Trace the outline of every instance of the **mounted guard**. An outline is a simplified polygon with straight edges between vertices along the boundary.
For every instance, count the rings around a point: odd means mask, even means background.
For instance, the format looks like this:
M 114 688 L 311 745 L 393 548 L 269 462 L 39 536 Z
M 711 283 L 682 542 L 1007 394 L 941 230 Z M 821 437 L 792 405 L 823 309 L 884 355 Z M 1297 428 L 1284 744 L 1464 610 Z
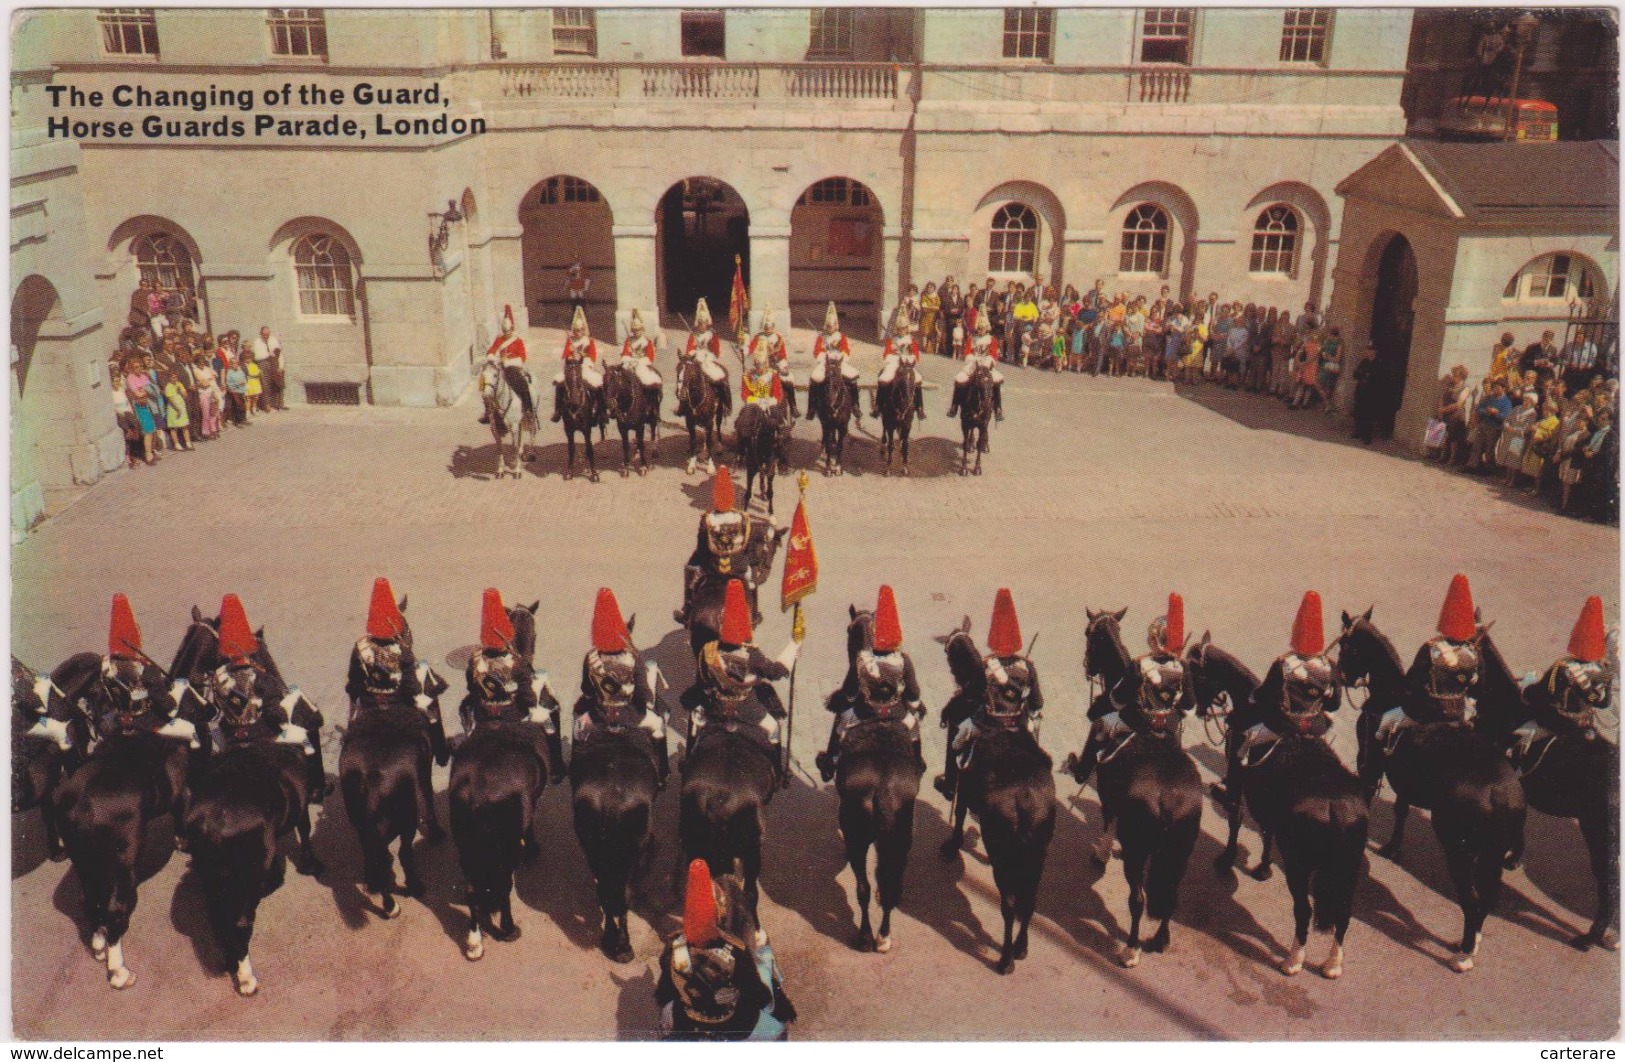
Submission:
M 711 510 L 700 517 L 695 548 L 685 565 L 683 607 L 673 613 L 675 622 L 685 626 L 690 622 L 695 594 L 704 584 L 742 578 L 754 589 L 754 575 L 749 559 L 749 547 L 760 532 L 772 532 L 771 525 L 736 509 L 734 484 L 729 466 L 719 466 L 713 479 L 713 497 Z
M 782 467 L 788 467 L 788 449 L 794 412 L 793 406 L 787 416 L 785 409 L 787 392 L 781 374 L 774 366 L 768 353 L 759 349 L 752 352 L 750 370 L 742 377 L 741 386 L 742 417 L 736 423 L 736 432 L 743 419 L 743 408 L 752 405 L 758 406 L 771 423 L 779 462 Z M 739 444 L 741 449 L 745 449 L 746 441 L 742 437 Z
M 786 718 L 786 709 L 772 683 L 788 678 L 799 651 L 799 644 L 792 639 L 777 659 L 770 659 L 754 644 L 750 613 L 743 584 L 738 578 L 728 581 L 721 626 L 717 640 L 704 645 L 698 657 L 694 684 L 683 694 L 681 701 L 691 714 L 691 730 L 697 734 L 711 723 L 732 724 L 748 734 L 752 728 L 759 728 L 763 740 L 774 751 L 773 762 L 779 764 L 780 721 Z
M 977 315 L 974 333 L 965 343 L 963 350 L 965 366 L 954 379 L 954 391 L 947 417 L 956 416 L 965 398 L 965 386 L 971 380 L 973 373 L 979 369 L 987 371 L 990 375 L 993 391 L 994 416 L 998 420 L 1003 421 L 1002 394 L 1003 375 L 996 367 L 999 357 L 999 342 L 994 336 L 986 312 Z
M 591 338 L 584 311 L 578 306 L 571 322 L 570 333 L 561 352 L 561 371 L 553 378 L 554 406 L 551 422 L 558 423 L 563 419 L 566 374 L 570 365 L 578 365 L 582 381 L 588 389 L 591 399 L 590 422 L 602 428 L 608 424 L 604 399 L 602 370 L 599 363 L 596 342 Z
M 1422 644 L 1406 674 L 1401 704 L 1385 712 L 1377 729 L 1377 740 L 1391 745 L 1407 727 L 1419 724 L 1469 722 L 1481 673 L 1477 618 L 1467 577 L 1459 573 L 1453 577 L 1437 624 L 1437 635 Z
M 142 649 L 141 633 L 126 595 L 121 593 L 113 595 L 108 654 L 102 658 L 99 680 L 86 689 L 98 738 L 149 731 L 199 748 L 195 725 L 179 716 L 179 705 L 188 685 L 184 680 L 172 682 L 169 675 Z
M 1610 661 L 1601 598 L 1589 596 L 1572 631 L 1565 655 L 1557 659 L 1541 676 L 1529 675 L 1522 682 L 1522 699 L 1532 717 L 1512 732 L 1517 741 L 1516 756 L 1521 761 L 1528 761 L 1533 750 L 1555 735 L 1582 733 L 1587 741 L 1600 739 L 1618 745 L 1618 719 L 1610 726 L 1601 725 L 1600 714 L 1613 712 L 1613 686 L 1617 678 L 1614 661 Z
M 901 723 L 908 729 L 917 756 L 920 752 L 919 723 L 925 714 L 912 657 L 901 649 L 902 637 L 894 593 L 889 585 L 881 585 L 874 614 L 872 648 L 861 648 L 849 668 L 843 686 L 827 701 L 827 708 L 835 715 L 826 750 L 817 754 L 815 762 L 825 783 L 835 778 L 842 739 L 847 731 L 861 722 L 876 720 Z
M 974 752 L 976 742 L 984 732 L 1005 729 L 1025 729 L 1036 739 L 1044 703 L 1036 666 L 1024 652 L 1019 623 L 1010 591 L 1005 587 L 997 591 L 987 643 L 991 652 L 982 659 L 982 696 L 973 713 L 960 724 L 953 736 L 944 774 L 934 779 L 934 785 L 943 796 L 952 800 L 957 789 L 959 775 Z M 944 726 L 950 718 L 944 709 Z
M 764 354 L 779 380 L 792 419 L 800 416 L 793 374 L 784 337 L 776 329 L 772 308 L 764 308 L 761 313 L 757 335 L 752 337 L 747 351 L 753 362 L 758 354 Z
M 546 754 L 539 748 L 536 754 L 547 764 L 550 776 L 558 780 L 565 775 L 558 722 L 559 706 L 545 671 L 537 670 L 515 649 L 513 625 L 496 589 L 486 588 L 482 602 L 480 650 L 471 657 L 466 670 L 467 693 L 459 709 L 466 732 L 473 732 L 480 724 L 497 722 L 530 725 L 540 729 Z
M 914 398 L 915 413 L 923 421 L 926 417 L 923 395 L 924 382 L 917 369 L 921 353 L 913 328 L 906 314 L 900 310 L 895 314 L 892 333 L 887 339 L 883 352 L 883 360 L 875 392 L 871 398 L 870 415 L 879 417 L 883 391 L 888 391 L 900 370 L 910 373 L 913 377 L 916 387 Z
M 601 587 L 596 600 L 591 632 L 592 647 L 583 659 L 580 697 L 574 706 L 573 743 L 578 748 L 593 740 L 594 734 L 608 730 L 642 730 L 648 735 L 656 760 L 660 785 L 664 785 L 670 772 L 664 719 L 655 692 L 661 677 L 656 663 L 643 657 L 632 644 L 629 624 L 625 622 L 612 590 Z
M 436 695 L 448 688 L 443 679 L 433 673 L 428 664 L 416 660 L 410 642 L 410 634 L 387 578 L 377 578 L 373 587 L 365 633 L 352 648 L 345 690 L 350 699 L 352 713 L 377 708 L 412 705 L 427 713 L 432 704 L 427 688 L 437 684 Z
M 638 309 L 632 308 L 629 321 L 629 334 L 621 350 L 622 363 L 631 365 L 644 389 L 651 409 L 659 410 L 662 397 L 663 381 L 655 366 L 657 347 L 655 340 L 647 335 L 645 324 Z M 658 413 L 654 421 L 658 425 Z
M 862 416 L 858 387 L 859 372 L 850 362 L 851 351 L 850 344 L 840 327 L 838 311 L 832 300 L 827 307 L 822 330 L 814 342 L 813 362 L 809 377 L 807 420 L 815 419 L 825 400 L 827 386 L 826 377 L 832 365 L 838 368 L 838 374 L 849 391 L 854 416 Z
M 521 403 L 524 428 L 535 431 L 534 405 L 526 369 L 527 352 L 523 339 L 517 335 L 511 305 L 505 305 L 501 324 L 502 332 L 492 343 L 486 353 L 487 360 L 499 365 L 509 387 L 518 397 Z M 479 418 L 479 423 L 487 424 L 491 421 L 488 411 Z
M 701 297 L 697 302 L 693 324 L 682 358 L 696 358 L 716 393 L 721 410 L 725 414 L 732 411 L 732 398 L 727 370 L 721 359 L 721 339 L 714 330 L 712 318 L 705 299 Z M 679 395 L 679 415 L 685 415 L 687 411 L 686 396 Z

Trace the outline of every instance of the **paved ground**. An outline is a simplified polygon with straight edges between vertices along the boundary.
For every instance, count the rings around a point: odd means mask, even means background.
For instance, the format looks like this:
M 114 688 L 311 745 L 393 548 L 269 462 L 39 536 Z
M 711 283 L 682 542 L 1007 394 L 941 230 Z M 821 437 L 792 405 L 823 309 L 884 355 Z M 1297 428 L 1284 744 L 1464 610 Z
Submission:
M 1554 516 L 1487 486 L 1347 442 L 1324 418 L 1228 392 L 1012 371 L 983 478 L 953 476 L 945 391 L 935 391 L 909 481 L 879 475 L 873 438 L 855 434 L 844 479 L 814 478 L 807 498 L 822 568 L 799 678 L 794 754 L 808 769 L 828 730 L 820 700 L 841 680 L 846 605 L 872 603 L 878 582 L 896 586 L 906 638 L 933 712 L 952 690 L 936 640 L 968 614 L 983 637 L 996 587 L 1010 585 L 1050 699 L 1042 741 L 1057 758 L 1083 742 L 1083 608 L 1130 608 L 1124 631 L 1135 650 L 1171 588 L 1184 593 L 1190 623 L 1261 670 L 1283 649 L 1301 591 L 1318 587 L 1330 610 L 1368 608 L 1406 657 L 1429 632 L 1451 573 L 1465 571 L 1513 666 L 1533 669 L 1559 654 L 1584 595 L 1598 592 L 1618 616 L 1618 531 Z M 1403 868 L 1375 857 L 1358 897 L 1344 979 L 1284 978 L 1269 964 L 1291 931 L 1286 884 L 1214 876 L 1222 824 L 1210 807 L 1182 896 L 1172 951 L 1125 972 L 1111 958 L 1128 919 L 1119 863 L 1102 872 L 1085 854 L 1100 824 L 1095 794 L 1066 784 L 1028 961 L 1006 979 L 994 973 L 998 901 L 981 851 L 946 866 L 934 851 L 946 833 L 944 802 L 925 791 L 892 954 L 855 953 L 851 873 L 842 865 L 833 791 L 802 775 L 770 805 L 763 913 L 801 1014 L 797 1038 L 1600 1038 L 1618 1034 L 1619 956 L 1574 953 L 1561 942 L 1590 919 L 1594 894 L 1575 827 L 1531 813 L 1527 866 L 1513 874 L 1475 972 L 1459 977 L 1443 965 L 1460 922 L 1432 833 L 1414 829 Z M 683 443 L 668 433 L 660 466 L 645 479 L 563 482 L 555 434 L 523 481 L 492 482 L 489 440 L 469 404 L 448 410 L 290 411 L 152 468 L 115 476 L 13 549 L 13 649 L 35 667 L 104 645 L 109 594 L 129 592 L 155 654 L 168 659 L 194 602 L 213 612 L 223 592 L 239 591 L 289 677 L 338 717 L 347 647 L 362 628 L 371 578 L 384 573 L 406 594 L 420 652 L 458 666 L 477 632 L 479 590 L 494 584 L 511 600 L 541 600 L 538 658 L 567 687 L 586 648 L 594 590 L 610 584 L 674 682 L 690 673 L 670 615 L 708 482 L 682 472 Z M 657 942 L 672 926 L 676 793 L 660 800 L 659 849 L 633 919 L 636 961 L 617 967 L 596 952 L 597 915 L 563 791 L 544 800 L 548 851 L 518 882 L 521 941 L 492 947 L 477 966 L 461 959 L 458 873 L 450 843 L 426 853 L 432 893 L 397 922 L 379 921 L 358 891 L 359 855 L 341 813 L 322 818 L 316 845 L 329 870 L 320 882 L 294 876 L 262 905 L 254 946 L 261 996 L 236 999 L 200 917 L 197 886 L 155 829 L 126 955 L 140 984 L 115 994 L 74 930 L 80 892 L 66 865 L 43 862 L 36 816 L 13 820 L 13 1026 L 22 1038 L 636 1038 L 648 1035 Z M 789 619 L 771 608 L 758 638 L 772 652 L 788 637 Z M 1220 760 L 1193 725 L 1185 742 L 1208 777 Z M 1373 813 L 1373 834 L 1386 838 L 1392 807 L 1385 792 Z M 1334 742 L 1352 763 L 1351 721 L 1340 717 Z M 928 730 L 931 772 L 941 769 L 941 731 Z M 802 425 L 794 457 L 811 463 L 811 427 Z M 927 375 L 946 385 L 953 366 L 929 358 Z

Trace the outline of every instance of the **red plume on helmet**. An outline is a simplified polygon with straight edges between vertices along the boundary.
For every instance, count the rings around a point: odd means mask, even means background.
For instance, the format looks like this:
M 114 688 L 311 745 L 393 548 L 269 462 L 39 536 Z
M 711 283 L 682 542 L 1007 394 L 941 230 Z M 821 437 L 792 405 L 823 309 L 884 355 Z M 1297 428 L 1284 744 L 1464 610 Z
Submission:
M 493 650 L 507 650 L 516 636 L 499 592 L 493 588 L 487 588 L 483 594 L 480 639 L 483 648 Z
M 1014 656 L 1021 652 L 1023 645 L 1019 624 L 1010 590 L 1006 588 L 1000 588 L 996 595 L 987 643 L 991 651 L 998 656 Z
M 704 946 L 721 940 L 716 899 L 709 867 L 703 859 L 696 859 L 690 862 L 684 907 L 684 936 L 689 946 Z
M 252 656 L 258 649 L 258 643 L 251 629 L 243 605 L 236 594 L 227 594 L 223 599 L 220 612 L 219 651 L 227 659 L 240 659 Z
M 893 589 L 888 585 L 882 585 L 879 590 L 879 594 L 874 616 L 873 637 L 873 646 L 876 651 L 891 652 L 901 648 L 902 635 Z
M 629 649 L 631 645 L 630 634 L 625 624 L 615 596 L 609 588 L 600 588 L 597 595 L 592 624 L 592 646 L 599 653 L 616 653 Z
M 372 592 L 366 630 L 368 636 L 377 639 L 397 639 L 405 633 L 406 625 L 397 605 L 391 586 L 386 578 L 379 577 L 375 581 Z
M 1458 573 L 1452 579 L 1438 620 L 1437 631 L 1451 641 L 1464 642 L 1472 640 L 1477 632 L 1471 590 L 1466 575 Z
M 1600 597 L 1592 596 L 1586 600 L 1579 618 L 1571 634 L 1567 654 L 1578 661 L 1593 663 L 1602 661 L 1606 654 L 1606 634 L 1603 616 L 1603 606 Z
M 1294 653 L 1301 657 L 1310 657 L 1318 655 L 1324 651 L 1325 645 L 1321 599 L 1316 591 L 1310 590 L 1304 594 L 1292 627 L 1291 646 Z
M 131 605 L 123 593 L 113 595 L 109 637 L 109 656 L 114 658 L 137 659 L 142 646 L 140 631 L 135 619 Z
M 1181 649 L 1185 641 L 1185 633 L 1184 610 L 1182 596 L 1177 593 L 1169 593 L 1166 617 L 1166 624 L 1163 636 L 1164 651 L 1176 655 Z
M 716 512 L 732 512 L 735 507 L 735 491 L 730 469 L 724 465 L 717 468 L 713 482 L 713 498 L 712 509 Z
M 742 582 L 737 579 L 731 579 L 726 586 L 725 601 L 719 638 L 721 642 L 733 645 L 743 645 L 751 642 L 753 635 L 750 612 Z

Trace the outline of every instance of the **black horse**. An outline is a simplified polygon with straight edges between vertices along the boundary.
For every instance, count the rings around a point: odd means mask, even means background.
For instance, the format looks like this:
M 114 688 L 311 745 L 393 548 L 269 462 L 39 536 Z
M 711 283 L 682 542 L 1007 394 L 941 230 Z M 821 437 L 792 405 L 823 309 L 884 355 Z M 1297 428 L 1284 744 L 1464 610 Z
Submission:
M 325 869 L 312 851 L 309 778 L 302 750 L 291 745 L 262 741 L 235 746 L 215 756 L 210 769 L 194 788 L 185 823 L 193 867 L 200 876 L 212 931 L 233 974 L 238 993 L 247 998 L 259 990 L 248 953 L 259 901 L 281 886 L 286 867 L 278 846 L 281 836 L 296 830 L 300 849 L 295 864 L 299 873 L 315 877 Z
M 744 458 L 747 472 L 747 487 L 745 505 L 749 507 L 755 486 L 759 483 L 769 514 L 774 512 L 774 479 L 777 473 L 787 419 L 787 413 L 782 403 L 776 403 L 770 410 L 757 403 L 745 403 L 735 420 L 736 447 Z
M 1007 975 L 1028 952 L 1028 931 L 1055 823 L 1054 763 L 1026 728 L 1017 728 L 985 732 L 977 741 L 968 762 L 960 772 L 953 811 L 952 834 L 941 847 L 944 858 L 953 858 L 963 846 L 965 813 L 973 812 L 978 819 L 1000 897 L 1005 932 L 997 971 Z M 968 632 L 969 619 L 946 639 L 945 651 L 959 690 L 953 699 L 980 705 L 986 694 L 980 656 Z M 951 703 L 943 709 L 947 718 L 965 718 L 969 713 Z
M 891 467 L 895 450 L 900 452 L 902 475 L 909 476 L 910 437 L 917 410 L 916 404 L 920 385 L 913 370 L 905 366 L 900 366 L 891 384 L 881 389 L 878 401 L 882 430 L 882 444 L 887 472 Z
M 1333 942 L 1321 972 L 1329 980 L 1342 976 L 1343 948 L 1352 912 L 1353 895 L 1366 869 L 1364 853 L 1368 835 L 1368 809 L 1357 777 L 1344 766 L 1326 741 L 1272 718 L 1266 721 L 1280 737 L 1275 745 L 1262 749 L 1236 770 L 1239 793 L 1228 794 L 1229 830 L 1226 848 L 1215 861 L 1215 870 L 1231 874 L 1237 855 L 1243 800 L 1261 829 L 1262 845 L 1258 866 L 1248 872 L 1260 881 L 1271 877 L 1270 849 L 1279 843 L 1294 908 L 1294 943 L 1278 966 L 1285 975 L 1295 975 L 1303 969 L 1311 919 L 1319 931 L 1333 933 Z M 1193 675 L 1199 714 L 1212 714 L 1223 699 L 1238 707 L 1248 703 L 1259 680 L 1241 661 L 1219 648 L 1206 635 L 1187 650 L 1185 662 Z M 1232 744 L 1243 736 L 1231 732 Z
M 889 952 L 892 945 L 891 918 L 902 897 L 904 877 L 913 837 L 914 810 L 924 766 L 907 727 L 898 720 L 875 719 L 859 722 L 842 736 L 835 780 L 840 799 L 839 820 L 848 862 L 854 874 L 860 918 L 857 946 L 860 951 Z M 873 648 L 873 612 L 851 608 L 848 641 L 849 667 L 855 667 L 859 651 Z M 874 848 L 881 915 L 878 936 L 871 926 L 868 854 Z
M 621 477 L 629 477 L 632 447 L 635 440 L 638 460 L 637 472 L 641 477 L 647 474 L 649 462 L 645 447 L 645 432 L 649 434 L 652 445 L 658 444 L 659 402 L 652 403 L 632 363 L 625 360 L 605 373 L 604 393 L 607 412 L 616 422 L 621 438 L 623 459 Z
M 1399 861 L 1405 821 L 1411 805 L 1431 810 L 1434 831 L 1442 847 L 1463 915 L 1463 934 L 1459 948 L 1448 964 L 1458 973 L 1473 969 L 1486 918 L 1499 898 L 1503 870 L 1522 859 L 1526 800 L 1515 772 L 1489 740 L 1464 724 L 1436 723 L 1406 727 L 1385 743 L 1376 736 L 1383 713 L 1404 703 L 1407 696 L 1405 674 L 1393 645 L 1370 621 L 1370 610 L 1358 619 L 1343 612 L 1338 671 L 1344 685 L 1365 683 L 1369 692 L 1359 718 L 1360 778 L 1369 802 L 1385 774 L 1395 793 L 1393 834 L 1378 854 Z
M 959 414 L 962 431 L 962 460 L 960 474 L 982 475 L 982 455 L 988 452 L 988 426 L 992 418 L 994 407 L 994 384 L 989 368 L 978 365 L 973 371 L 965 386 Z M 974 445 L 975 463 L 970 465 Z
M 694 859 L 705 859 L 714 877 L 737 870 L 742 875 L 744 900 L 753 919 L 757 912 L 766 808 L 780 782 L 778 755 L 758 728 L 719 719 L 708 721 L 690 745 L 683 762 L 683 782 L 680 797 L 679 828 L 685 866 Z
M 452 759 L 450 786 L 451 829 L 464 879 L 469 921 L 463 955 L 471 962 L 484 957 L 483 930 L 499 941 L 513 940 L 520 934 L 511 909 L 513 877 L 526 850 L 538 848 L 533 833 L 537 805 L 549 781 L 546 760 L 537 754 L 535 740 L 524 724 L 482 723 L 460 744 Z
M 748 567 L 751 575 L 744 583 L 747 602 L 750 607 L 753 625 L 762 621 L 758 606 L 758 587 L 769 578 L 777 551 L 785 533 L 763 519 L 748 515 L 749 523 L 745 547 L 732 559 L 733 577 L 743 578 L 742 572 Z M 691 652 L 696 658 L 706 645 L 718 639 L 725 598 L 727 579 L 710 577 L 693 591 L 687 624 Z
M 822 400 L 818 403 L 817 414 L 822 430 L 821 450 L 823 457 L 823 470 L 825 475 L 843 475 L 842 460 L 850 422 L 854 414 L 861 414 L 852 398 L 852 391 L 841 371 L 841 361 L 825 358 L 825 377 L 822 387 Z
M 559 408 L 567 444 L 567 463 L 562 477 L 567 480 L 574 478 L 576 454 L 576 434 L 581 436 L 590 480 L 598 483 L 599 477 L 596 467 L 591 433 L 594 427 L 600 427 L 599 411 L 591 389 L 585 384 L 580 361 L 566 361 Z
M 59 784 L 82 764 L 91 736 L 89 721 L 74 706 L 82 688 L 99 673 L 100 657 L 87 653 L 73 656 L 48 676 L 42 676 L 12 658 L 12 814 L 40 809 L 48 856 L 54 862 L 66 858 L 53 797 Z M 35 730 L 42 722 L 51 727 L 71 746 L 64 750 L 56 736 L 42 735 Z
M 1619 828 L 1620 758 L 1617 744 L 1598 734 L 1595 710 L 1589 707 L 1576 711 L 1562 702 L 1566 676 L 1554 668 L 1524 692 L 1486 630 L 1480 637 L 1481 678 L 1476 728 L 1494 743 L 1509 750 L 1518 769 L 1528 807 L 1551 816 L 1577 820 L 1596 883 L 1597 910 L 1590 928 L 1568 942 L 1581 952 L 1595 945 L 1617 947 L 1609 933 L 1619 910 Z M 1536 717 L 1531 704 L 1540 704 L 1543 724 L 1552 726 L 1551 736 L 1523 749 L 1514 729 Z
M 689 446 L 687 472 L 692 475 L 699 466 L 699 430 L 704 432 L 704 464 L 707 474 L 715 471 L 714 459 L 717 452 L 717 442 L 723 427 L 723 411 L 711 381 L 697 358 L 685 357 L 680 359 L 677 370 L 676 388 L 685 422 Z

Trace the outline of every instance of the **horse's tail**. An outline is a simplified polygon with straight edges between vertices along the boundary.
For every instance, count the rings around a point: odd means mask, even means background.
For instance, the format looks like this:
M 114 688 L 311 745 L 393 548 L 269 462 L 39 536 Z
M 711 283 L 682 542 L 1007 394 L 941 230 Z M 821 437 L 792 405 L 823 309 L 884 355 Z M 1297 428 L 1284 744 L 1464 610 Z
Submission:
M 1201 797 L 1198 789 L 1194 802 L 1170 799 L 1171 793 L 1162 799 L 1156 826 L 1157 838 L 1147 867 L 1146 888 L 1147 915 L 1158 921 L 1172 917 L 1177 905 L 1178 891 L 1200 831 Z
M 511 875 L 519 865 L 521 843 L 529 824 L 525 795 L 517 786 L 489 800 L 458 798 L 461 794 L 455 793 L 451 806 L 451 827 L 459 852 L 459 859 L 465 878 L 477 888 L 491 888 L 490 875 Z
M 876 860 L 876 875 L 880 901 L 883 909 L 895 909 L 901 903 L 906 865 L 912 844 L 914 809 L 916 799 L 913 787 L 903 784 L 901 779 L 886 779 L 874 795 L 873 805 L 875 828 Z
M 647 802 L 622 800 L 607 802 L 604 798 L 612 794 L 585 787 L 577 792 L 573 807 L 574 825 L 596 883 L 599 902 L 605 911 L 619 917 L 626 909 L 626 890 L 642 854 L 645 840 L 649 836 L 651 807 Z
M 712 784 L 684 794 L 680 818 L 680 834 L 689 857 L 705 859 L 716 873 L 730 873 L 733 859 L 759 853 L 762 837 L 761 807 L 754 802 L 739 800 L 734 793 Z
M 230 809 L 221 804 L 212 802 L 197 808 L 187 819 L 193 864 L 200 872 L 208 914 L 218 942 L 232 966 L 247 954 L 254 918 L 272 862 L 276 855 L 274 829 L 260 816 L 246 816 L 234 822 Z
M 1330 931 L 1346 925 L 1351 915 L 1354 891 L 1362 874 L 1369 823 L 1365 803 L 1353 793 L 1328 800 L 1326 807 L 1326 821 L 1316 852 L 1312 852 L 1313 868 L 1310 889 L 1316 927 L 1319 931 Z

